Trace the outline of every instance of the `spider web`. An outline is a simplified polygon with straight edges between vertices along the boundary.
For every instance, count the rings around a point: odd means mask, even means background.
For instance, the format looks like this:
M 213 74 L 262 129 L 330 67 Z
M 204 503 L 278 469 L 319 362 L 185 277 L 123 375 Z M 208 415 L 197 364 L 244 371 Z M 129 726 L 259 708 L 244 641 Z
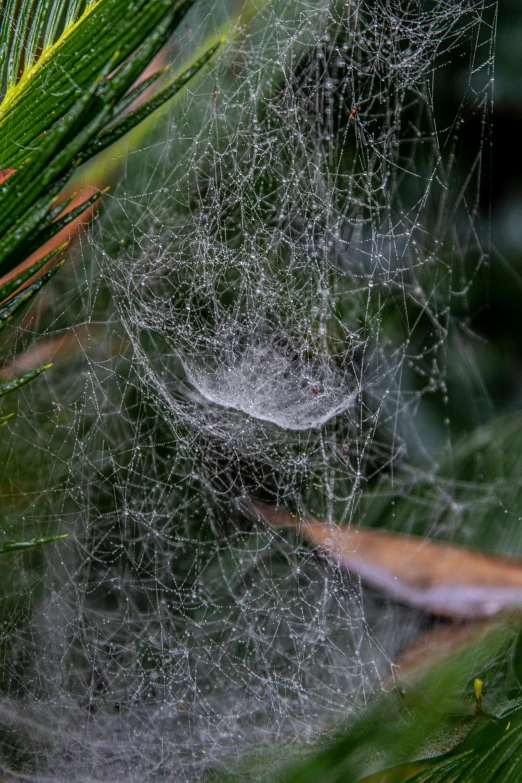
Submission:
M 125 173 L 95 224 L 80 239 L 74 259 L 11 335 L 13 352 L 73 334 L 68 360 L 18 396 L 17 415 L 3 432 L 5 530 L 70 532 L 65 543 L 2 567 L 10 606 L 4 612 L 2 726 L 6 768 L 16 768 L 21 779 L 95 781 L 198 780 L 210 766 L 226 770 L 240 754 L 261 743 L 291 747 L 363 708 L 375 689 L 389 687 L 390 668 L 399 651 L 424 628 L 423 614 L 385 601 L 305 545 L 294 532 L 268 527 L 247 511 L 250 498 L 313 514 L 332 524 L 357 522 L 358 500 L 368 485 L 434 450 L 428 436 L 434 415 L 425 400 L 436 395 L 447 404 L 446 365 L 452 326 L 450 295 L 463 300 L 487 258 L 478 224 L 478 196 L 491 101 L 494 5 L 478 1 L 275 3 L 244 7 L 240 22 L 206 76 L 109 161 Z M 202 7 L 173 56 L 177 63 L 207 30 L 219 29 L 225 9 Z M 459 168 L 459 125 L 472 112 L 484 118 L 473 167 Z M 459 60 L 461 106 L 450 117 L 440 95 L 453 57 Z

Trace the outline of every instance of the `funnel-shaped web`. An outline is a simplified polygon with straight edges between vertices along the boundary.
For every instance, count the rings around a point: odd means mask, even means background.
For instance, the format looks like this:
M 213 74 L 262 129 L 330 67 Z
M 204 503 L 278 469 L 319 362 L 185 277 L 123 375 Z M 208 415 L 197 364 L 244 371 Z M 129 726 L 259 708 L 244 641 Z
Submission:
M 388 677 L 396 652 L 423 627 L 420 613 L 362 595 L 359 583 L 305 543 L 296 531 L 271 526 L 243 511 L 251 498 L 340 525 L 358 522 L 359 496 L 383 476 L 428 450 L 420 434 L 425 398 L 437 399 L 444 419 L 450 297 L 465 289 L 483 252 L 474 224 L 478 167 L 458 169 L 460 114 L 450 117 L 441 93 L 460 90 L 458 104 L 488 113 L 491 69 L 491 11 L 482 0 L 349 0 L 345 3 L 277 1 L 245 4 L 239 27 L 207 73 L 128 146 L 123 182 L 110 193 L 104 214 L 78 249 L 78 258 L 57 282 L 47 325 L 52 334 L 76 320 L 89 326 L 75 363 L 58 362 L 44 384 L 22 393 L 19 413 L 3 430 L 1 445 L 13 479 L 1 497 L 13 518 L 71 535 L 10 581 L 11 614 L 2 628 L 2 657 L 6 671 L 0 712 L 12 754 L 3 766 L 55 783 L 201 781 L 209 768 L 228 769 L 241 754 L 260 743 L 293 747 L 361 708 Z M 223 5 L 195 3 L 193 25 L 198 42 L 222 27 Z M 461 69 L 448 84 L 450 60 Z M 24 324 L 23 339 L 30 345 L 33 332 Z
M 283 429 L 306 430 L 319 427 L 334 417 L 350 408 L 354 400 L 346 382 L 338 372 L 328 364 L 314 364 L 302 357 L 294 358 L 269 345 L 256 344 L 245 348 L 239 356 L 226 359 L 209 368 L 199 366 L 197 361 L 185 360 L 184 364 L 188 379 L 203 397 L 210 402 L 229 408 L 233 408 L 257 419 L 274 423 Z

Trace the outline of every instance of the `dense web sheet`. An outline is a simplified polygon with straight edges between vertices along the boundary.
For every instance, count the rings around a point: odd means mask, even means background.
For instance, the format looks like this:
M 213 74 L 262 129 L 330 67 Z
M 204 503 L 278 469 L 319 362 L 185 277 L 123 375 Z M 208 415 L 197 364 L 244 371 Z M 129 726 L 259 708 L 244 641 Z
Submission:
M 71 322 L 76 323 L 69 359 L 39 387 L 20 394 L 16 419 L 8 424 L 6 465 L 19 478 L 16 490 L 4 490 L 11 523 L 71 532 L 67 542 L 38 555 L 11 579 L 12 611 L 4 626 L 4 694 L 0 708 L 12 764 L 33 780 L 196 781 L 210 765 L 226 766 L 254 744 L 306 740 L 361 707 L 376 688 L 385 687 L 397 652 L 423 628 L 423 615 L 362 592 L 359 582 L 307 547 L 295 532 L 269 527 L 246 510 L 249 497 L 312 513 L 332 524 L 357 522 L 359 495 L 371 482 L 430 452 L 423 401 L 429 393 L 446 397 L 445 364 L 452 333 L 449 294 L 463 298 L 486 257 L 476 228 L 477 196 L 486 138 L 478 139 L 474 165 L 459 176 L 458 124 L 471 112 L 482 114 L 484 135 L 490 110 L 494 8 L 479 1 L 369 2 L 350 0 L 344 4 L 288 3 L 249 7 L 209 73 L 130 146 L 112 153 L 124 176 L 49 297 L 41 299 L 14 336 L 18 350 L 44 339 L 60 339 Z M 460 58 L 462 105 L 457 117 L 435 104 L 450 59 Z M 216 29 L 213 13 L 203 9 L 193 29 Z

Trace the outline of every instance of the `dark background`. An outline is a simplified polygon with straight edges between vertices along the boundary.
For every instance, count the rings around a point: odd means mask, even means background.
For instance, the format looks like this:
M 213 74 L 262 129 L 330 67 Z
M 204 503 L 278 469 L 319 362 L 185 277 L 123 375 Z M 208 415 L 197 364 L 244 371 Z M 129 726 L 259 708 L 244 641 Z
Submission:
M 480 187 L 480 218 L 483 237 L 490 231 L 491 241 L 489 270 L 472 295 L 469 317 L 469 325 L 479 338 L 485 338 L 487 345 L 476 344 L 480 373 L 485 383 L 492 414 L 521 408 L 522 402 L 522 331 L 520 321 L 520 311 L 522 299 L 522 83 L 522 6 L 519 0 L 500 0 L 499 6 L 491 128 L 491 149 L 484 149 L 485 168 Z M 466 119 L 462 133 L 461 167 L 471 165 L 465 150 L 475 151 L 481 118 L 478 112 Z M 455 112 L 461 97 L 455 78 L 455 88 L 448 96 Z

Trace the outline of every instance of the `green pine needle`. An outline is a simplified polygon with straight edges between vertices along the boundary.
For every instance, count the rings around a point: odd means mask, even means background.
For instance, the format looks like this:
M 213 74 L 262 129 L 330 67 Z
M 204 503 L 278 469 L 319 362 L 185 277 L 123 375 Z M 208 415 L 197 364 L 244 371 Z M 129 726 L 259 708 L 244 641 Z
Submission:
M 40 546 L 65 538 L 68 534 L 57 535 L 31 539 L 24 541 L 8 541 L 0 542 L 0 555 L 3 554 L 19 550 L 23 550 Z
M 222 41 L 210 48 L 167 87 L 126 116 L 120 116 L 167 69 L 162 69 L 133 88 L 135 82 L 180 24 L 195 1 L 167 2 L 163 0 L 143 0 L 130 4 L 125 0 L 99 0 L 85 4 L 60 0 L 41 4 L 24 0 L 20 3 L 10 1 L 3 7 L 0 22 L 0 84 L 5 86 L 0 102 L 0 133 L 2 137 L 0 168 L 8 173 L 0 187 L 0 276 L 7 274 L 95 203 L 106 191 L 98 192 L 61 217 L 73 197 L 66 198 L 56 205 L 56 197 L 79 165 L 117 141 L 183 88 L 205 66 Z M 26 288 L 20 288 L 48 262 L 61 254 L 65 246 L 61 245 L 0 286 L 0 330 L 54 276 L 62 261 Z M 0 384 L 0 396 L 13 391 L 39 375 L 47 368 L 39 368 Z

